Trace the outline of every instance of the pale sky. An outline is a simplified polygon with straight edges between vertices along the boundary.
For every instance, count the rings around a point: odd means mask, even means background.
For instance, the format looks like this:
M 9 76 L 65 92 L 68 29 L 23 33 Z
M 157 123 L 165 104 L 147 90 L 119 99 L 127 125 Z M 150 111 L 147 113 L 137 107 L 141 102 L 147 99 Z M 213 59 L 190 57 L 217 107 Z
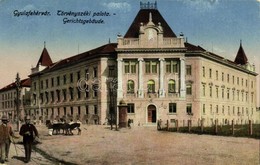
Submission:
M 0 57 L 1 61 L 0 70 L 0 89 L 14 81 L 17 72 L 19 72 L 22 78 L 26 78 L 30 73 L 31 67 L 36 65 L 40 55 L 44 46 L 44 41 L 51 57 L 54 62 L 97 47 L 109 42 L 109 38 L 112 42 L 116 42 L 117 34 L 125 34 L 140 8 L 140 1 L 147 2 L 147 0 L 97 0 L 99 1 L 88 0 L 0 0 Z M 206 49 L 231 60 L 234 60 L 241 40 L 250 63 L 254 63 L 257 68 L 256 72 L 260 74 L 260 0 L 157 0 L 158 9 L 177 36 L 182 32 L 187 37 L 189 42 L 195 45 L 199 45 Z M 91 12 L 90 16 L 68 17 L 70 19 L 92 19 L 103 20 L 104 24 L 90 24 L 70 23 L 64 24 L 63 20 L 67 16 L 58 16 L 58 10 L 64 11 L 85 12 Z M 20 17 L 13 15 L 18 12 L 31 11 L 49 12 L 48 16 L 29 16 L 21 15 Z M 109 16 L 92 16 L 94 12 L 98 13 L 103 12 L 109 13 Z M 258 95 L 260 94 L 259 79 L 258 75 Z M 258 106 L 260 106 L 260 102 L 258 97 Z

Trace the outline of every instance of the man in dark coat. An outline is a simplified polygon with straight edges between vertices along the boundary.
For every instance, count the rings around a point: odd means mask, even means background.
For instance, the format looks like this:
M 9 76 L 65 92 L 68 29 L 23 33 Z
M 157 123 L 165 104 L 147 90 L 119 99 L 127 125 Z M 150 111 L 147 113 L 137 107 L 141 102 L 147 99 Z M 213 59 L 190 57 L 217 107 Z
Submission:
M 35 135 L 36 136 L 38 137 L 38 132 L 34 125 L 30 123 L 30 116 L 26 116 L 25 123 L 26 124 L 23 124 L 20 130 L 19 134 L 22 136 L 23 136 L 23 143 L 25 151 L 25 163 L 28 163 L 30 161 L 32 148 L 32 144 L 34 140 Z
M 0 151 L 1 155 L 0 159 L 0 163 L 4 163 L 6 160 L 6 162 L 8 161 L 8 157 L 11 141 L 10 137 L 15 135 L 14 134 L 12 130 L 12 128 L 10 124 L 8 124 L 8 120 L 6 116 L 4 115 L 3 114 L 1 121 L 2 119 L 2 122 L 0 126 Z

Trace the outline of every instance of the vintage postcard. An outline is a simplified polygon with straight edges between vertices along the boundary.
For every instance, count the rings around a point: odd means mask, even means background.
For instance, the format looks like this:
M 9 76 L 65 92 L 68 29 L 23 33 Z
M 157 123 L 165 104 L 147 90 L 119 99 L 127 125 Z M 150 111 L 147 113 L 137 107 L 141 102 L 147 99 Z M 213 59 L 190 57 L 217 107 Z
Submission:
M 1 164 L 62 164 L 67 165 L 104 164 L 173 164 L 188 165 L 199 164 L 214 165 L 231 164 L 236 165 L 247 164 L 258 165 L 260 161 L 259 131 L 260 125 L 260 54 L 260 0 L 151 0 L 101 0 L 97 1 L 85 0 L 44 0 L 0 0 L 0 78 L 0 132 Z

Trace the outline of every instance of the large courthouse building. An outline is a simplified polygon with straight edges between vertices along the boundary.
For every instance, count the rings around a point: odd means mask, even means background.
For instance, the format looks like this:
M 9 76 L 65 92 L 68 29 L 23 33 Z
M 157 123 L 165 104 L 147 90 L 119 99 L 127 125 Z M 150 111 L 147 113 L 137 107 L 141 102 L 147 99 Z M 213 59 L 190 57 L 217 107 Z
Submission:
M 187 125 L 187 120 L 191 119 L 195 123 L 203 120 L 205 125 L 212 125 L 215 119 L 220 124 L 230 124 L 232 119 L 238 124 L 243 124 L 252 119 L 254 123 L 259 122 L 259 113 L 256 108 L 256 75 L 254 66 L 250 64 L 241 42 L 238 46 L 238 51 L 234 62 L 185 41 L 182 34 L 177 36 L 160 13 L 155 3 L 140 3 L 140 9 L 125 35 L 118 37 L 118 43 L 109 43 L 94 49 L 54 63 L 45 47 L 37 64 L 32 70 L 31 79 L 31 109 L 29 113 L 39 119 L 69 118 L 78 119 L 91 124 L 101 124 L 110 118 L 110 114 L 122 99 L 128 106 L 127 117 L 133 120 L 134 125 L 153 125 L 160 119 L 174 123 L 177 119 L 180 125 Z

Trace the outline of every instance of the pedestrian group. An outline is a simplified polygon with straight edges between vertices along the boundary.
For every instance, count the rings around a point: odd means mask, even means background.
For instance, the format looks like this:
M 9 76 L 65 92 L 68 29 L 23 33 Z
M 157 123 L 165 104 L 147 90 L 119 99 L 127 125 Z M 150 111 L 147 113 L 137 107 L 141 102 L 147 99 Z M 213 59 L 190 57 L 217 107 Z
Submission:
M 1 119 L 0 130 L 0 148 L 1 152 L 0 163 L 2 164 L 6 162 L 8 162 L 8 158 L 11 141 L 15 144 L 13 138 L 20 138 L 14 134 L 12 127 L 6 115 L 3 115 Z M 24 162 L 27 163 L 31 160 L 32 145 L 34 141 L 35 137 L 39 137 L 38 131 L 34 125 L 30 123 L 30 117 L 28 116 L 26 116 L 25 120 L 25 124 L 24 124 L 21 126 L 19 134 L 23 137 L 23 142 L 25 153 L 25 158 Z

